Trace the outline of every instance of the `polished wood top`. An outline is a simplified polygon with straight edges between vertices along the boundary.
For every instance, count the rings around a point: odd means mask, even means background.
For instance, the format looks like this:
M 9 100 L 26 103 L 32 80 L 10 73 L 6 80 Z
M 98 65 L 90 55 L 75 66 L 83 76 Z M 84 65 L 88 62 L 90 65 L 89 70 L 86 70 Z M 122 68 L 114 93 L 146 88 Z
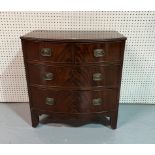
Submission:
M 59 31 L 41 30 L 36 30 L 31 32 L 30 32 L 20 37 L 21 39 L 28 40 L 37 40 L 52 41 L 56 41 L 54 40 L 61 41 L 74 42 L 75 40 L 80 42 L 89 41 L 103 41 L 120 40 L 124 40 L 128 39 L 121 34 L 116 31 Z

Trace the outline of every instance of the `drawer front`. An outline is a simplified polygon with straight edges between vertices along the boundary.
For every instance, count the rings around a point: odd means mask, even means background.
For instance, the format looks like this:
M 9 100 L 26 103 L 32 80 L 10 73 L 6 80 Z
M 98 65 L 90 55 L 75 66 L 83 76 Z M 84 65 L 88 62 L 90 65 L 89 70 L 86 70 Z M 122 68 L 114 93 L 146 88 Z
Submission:
M 108 65 L 106 66 L 95 66 L 83 67 L 79 67 L 75 68 L 74 73 L 74 85 L 77 87 L 118 87 L 120 82 L 121 65 Z
M 82 43 L 76 44 L 75 49 L 75 62 L 78 63 L 89 63 L 109 61 L 121 61 L 123 57 L 124 46 L 124 42 L 120 42 L 122 41 L 118 42 L 113 42 L 95 43 Z
M 53 112 L 57 112 L 76 113 L 81 113 L 98 112 L 115 109 L 117 105 L 117 90 L 115 89 L 108 89 L 101 91 L 65 91 L 61 90 L 57 91 L 52 90 L 44 89 L 39 88 L 31 87 L 32 101 L 33 108 L 45 110 Z
M 31 60 L 47 61 L 55 63 L 69 63 L 73 62 L 72 57 L 72 45 L 68 43 L 59 43 L 43 42 L 25 41 L 23 43 L 23 51 L 25 52 L 26 58 L 26 59 Z
M 28 64 L 29 79 L 30 83 L 30 84 L 34 84 L 50 86 L 64 86 L 68 87 L 72 86 L 72 80 L 73 82 L 72 75 L 72 70 L 64 67 L 54 67 L 45 65 L 35 64 Z
M 119 86 L 121 69 L 121 66 L 117 65 L 97 66 L 83 67 L 85 66 L 65 67 L 56 67 L 44 65 L 34 64 L 35 65 L 29 64 L 28 65 L 28 70 L 30 79 L 30 84 L 34 84 L 50 86 L 67 87 L 67 88 L 71 87 L 80 88 L 97 87 L 101 86 L 108 87 L 115 87 Z

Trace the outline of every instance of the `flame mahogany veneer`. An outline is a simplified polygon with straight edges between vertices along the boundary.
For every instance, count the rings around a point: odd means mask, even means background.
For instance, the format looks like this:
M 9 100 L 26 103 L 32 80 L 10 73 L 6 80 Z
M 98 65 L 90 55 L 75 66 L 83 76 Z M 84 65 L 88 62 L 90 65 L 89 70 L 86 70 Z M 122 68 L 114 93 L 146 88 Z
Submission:
M 81 122 L 81 123 L 89 121 L 98 120 L 102 121 L 106 120 L 106 125 L 110 125 L 114 130 L 117 126 L 117 121 L 120 91 L 122 70 L 124 52 L 126 37 L 114 31 L 47 31 L 35 30 L 21 37 L 24 59 L 28 89 L 32 122 L 32 126 L 35 127 L 39 124 L 39 115 L 43 114 L 47 114 L 51 116 L 53 120 L 57 119 L 61 122 L 69 121 L 71 123 Z

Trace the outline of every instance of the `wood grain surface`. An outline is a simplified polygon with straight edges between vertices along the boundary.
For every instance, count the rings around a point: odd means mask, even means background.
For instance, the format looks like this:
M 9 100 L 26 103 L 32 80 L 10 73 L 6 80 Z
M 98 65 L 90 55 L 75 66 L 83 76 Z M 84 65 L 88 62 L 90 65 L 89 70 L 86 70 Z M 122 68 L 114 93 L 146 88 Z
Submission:
M 74 123 L 80 119 L 81 122 L 85 120 L 91 120 L 95 118 L 103 120 L 103 115 L 114 130 L 117 126 L 117 122 L 119 101 L 122 71 L 124 52 L 126 36 L 125 37 L 117 32 L 111 31 L 98 32 L 60 31 L 33 31 L 21 37 L 24 59 L 30 104 L 32 122 L 32 126 L 35 127 L 39 124 L 39 115 L 44 114 L 49 114 L 55 119 L 59 118 L 60 121 L 65 122 L 65 118 L 72 120 L 71 123 Z

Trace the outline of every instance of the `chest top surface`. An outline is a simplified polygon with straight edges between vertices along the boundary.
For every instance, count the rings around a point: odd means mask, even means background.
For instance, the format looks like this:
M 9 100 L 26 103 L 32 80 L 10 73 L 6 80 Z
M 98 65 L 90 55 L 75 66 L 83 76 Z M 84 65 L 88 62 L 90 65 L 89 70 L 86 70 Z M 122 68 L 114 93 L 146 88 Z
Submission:
M 116 31 L 60 31 L 42 30 L 34 30 L 36 31 L 32 31 L 20 37 L 21 39 L 28 40 L 36 40 L 53 41 L 65 41 L 70 42 L 92 41 L 107 41 L 124 40 L 128 39 L 121 34 Z

